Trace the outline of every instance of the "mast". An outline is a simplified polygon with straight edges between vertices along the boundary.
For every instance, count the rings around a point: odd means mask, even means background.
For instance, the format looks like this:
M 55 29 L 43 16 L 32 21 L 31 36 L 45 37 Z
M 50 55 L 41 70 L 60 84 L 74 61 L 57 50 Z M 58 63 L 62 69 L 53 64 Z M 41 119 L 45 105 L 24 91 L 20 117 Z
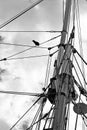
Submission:
M 55 85 L 51 86 L 56 89 L 57 96 L 56 97 L 55 104 L 55 108 L 54 117 L 53 124 L 52 126 L 53 130 L 65 130 L 65 124 L 66 116 L 67 100 L 69 94 L 68 89 L 69 89 L 69 85 L 70 79 L 72 83 L 71 73 L 72 75 L 72 66 L 70 60 L 67 59 L 70 59 L 71 53 L 71 45 L 69 44 L 68 43 L 65 47 L 66 38 L 68 30 L 69 21 L 70 17 L 71 9 L 72 0 L 66 0 L 66 5 L 65 14 L 63 26 L 63 29 L 60 43 L 58 56 L 57 58 L 56 67 L 54 71 L 54 74 L 56 77 L 57 78 L 55 82 Z

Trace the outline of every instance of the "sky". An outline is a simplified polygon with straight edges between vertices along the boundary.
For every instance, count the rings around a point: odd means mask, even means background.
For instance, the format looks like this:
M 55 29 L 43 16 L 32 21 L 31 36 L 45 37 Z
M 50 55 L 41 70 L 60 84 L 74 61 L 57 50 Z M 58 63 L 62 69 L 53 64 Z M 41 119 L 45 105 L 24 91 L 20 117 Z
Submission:
M 16 60 L 12 60 L 0 62 L 0 90 L 6 90 L 36 92 L 42 92 L 42 88 L 45 80 L 46 70 L 47 61 L 48 57 L 45 57 L 41 58 L 32 59 Z M 2 30 L 26 30 L 57 30 L 62 30 L 63 20 L 62 4 L 62 0 L 44 0 L 44 1 L 25 14 L 6 26 L 6 27 L 2 28 Z M 0 97 L 0 130 L 9 130 L 9 129 L 20 117 L 27 109 L 32 103 L 35 99 L 35 98 L 24 96 L 18 96 L 1 94 Z M 13 44 L 25 44 L 33 46 L 32 40 L 36 40 L 40 42 L 41 43 L 59 34 L 43 33 L 23 33 L 17 32 L 11 33 L 4 32 L 0 33 L 0 34 L 3 38 L 4 39 L 0 42 L 6 43 L 5 42 Z M 0 24 L 4 23 L 6 21 L 17 14 L 17 13 L 31 5 L 34 2 L 38 0 L 0 0 Z M 85 60 L 87 61 L 87 30 L 87 2 L 84 0 L 79 0 L 80 10 L 80 15 L 81 29 L 83 45 L 84 55 Z M 4 45 L 0 45 L 0 59 L 5 58 L 3 57 L 8 57 L 22 50 L 26 49 L 26 47 L 10 46 Z M 42 49 L 33 49 L 30 51 L 28 51 L 24 53 L 17 56 L 16 57 L 35 55 L 37 55 L 48 54 L 48 50 Z M 56 45 L 60 42 L 59 41 L 58 39 L 43 45 L 45 46 L 49 46 Z M 30 120 L 32 116 L 32 114 L 28 114 L 22 121 Z M 81 127 L 81 122 L 77 129 L 82 130 Z M 52 69 L 50 74 L 52 78 L 52 75 L 53 69 Z M 87 70 L 85 66 L 85 72 L 87 75 Z M 79 49 L 77 44 L 76 47 Z

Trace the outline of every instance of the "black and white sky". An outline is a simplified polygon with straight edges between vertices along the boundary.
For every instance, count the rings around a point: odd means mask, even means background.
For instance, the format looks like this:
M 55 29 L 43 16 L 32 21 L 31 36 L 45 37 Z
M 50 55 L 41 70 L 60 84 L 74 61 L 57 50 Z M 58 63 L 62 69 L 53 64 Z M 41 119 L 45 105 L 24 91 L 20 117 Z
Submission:
M 41 92 L 42 90 L 42 84 L 44 84 L 45 76 L 47 61 L 48 57 L 45 57 L 41 58 L 32 59 L 16 60 L 12 60 L 0 62 L 0 90 L 7 90 L 20 91 L 37 92 Z M 2 30 L 6 30 L 11 31 L 9 30 L 19 31 L 23 30 L 25 31 L 32 30 L 30 31 L 37 30 L 37 31 L 44 30 L 42 31 L 49 30 L 62 30 L 63 20 L 63 10 L 62 6 L 63 0 L 44 0 L 44 1 L 23 15 L 6 26 L 1 29 Z M 19 118 L 27 109 L 32 103 L 34 99 L 24 96 L 16 96 L 1 94 L 0 97 L 0 130 L 9 130 L 9 129 Z M 40 42 L 41 43 L 59 34 L 43 33 L 33 33 L 25 32 L 27 33 L 19 32 L 0 32 L 0 34 L 3 38 L 3 43 L 20 44 L 25 44 L 33 46 L 32 40 L 36 40 Z M 0 0 L 0 24 L 4 23 L 6 21 L 15 15 L 29 6 L 33 3 L 37 1 L 38 0 Z M 87 60 L 87 30 L 87 1 L 85 0 L 79 0 L 80 10 L 80 16 L 81 28 L 83 45 L 84 55 L 85 59 Z M 11 55 L 28 48 L 26 47 L 21 47 L 1 44 L 0 47 L 0 59 L 11 56 Z M 15 57 L 20 57 L 33 55 L 37 55 L 48 54 L 48 51 L 44 49 L 33 49 L 30 51 L 28 51 L 24 53 L 17 56 Z M 43 45 L 46 46 L 56 45 L 60 42 L 59 41 L 58 39 Z M 28 115 L 24 120 L 29 119 L 33 116 L 32 115 Z M 87 70 L 85 67 L 86 73 L 87 75 Z

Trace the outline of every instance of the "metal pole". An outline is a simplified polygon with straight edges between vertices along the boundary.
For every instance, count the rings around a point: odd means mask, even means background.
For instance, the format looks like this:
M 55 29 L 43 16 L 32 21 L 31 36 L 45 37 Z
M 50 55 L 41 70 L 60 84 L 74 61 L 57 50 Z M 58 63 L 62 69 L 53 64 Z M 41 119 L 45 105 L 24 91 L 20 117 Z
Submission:
M 54 71 L 54 75 L 57 75 L 57 80 L 55 81 L 55 85 L 51 87 L 55 88 L 53 87 L 55 86 L 56 88 L 56 92 L 59 94 L 56 96 L 56 100 L 55 109 L 54 116 L 53 127 L 52 125 L 53 129 L 54 130 L 64 130 L 65 117 L 66 111 L 66 106 L 68 91 L 70 77 L 72 69 L 70 61 L 67 60 L 70 58 L 71 54 L 71 45 L 68 44 L 66 47 L 66 49 L 61 45 L 64 45 L 66 41 L 67 31 L 68 33 L 68 27 L 70 16 L 71 8 L 72 0 L 66 0 L 65 18 L 64 19 L 63 30 L 60 43 L 59 51 L 57 59 L 57 63 L 56 68 Z M 61 69 L 60 66 L 63 58 L 64 55 L 64 58 L 65 60 L 64 59 Z M 60 71 L 59 69 L 60 68 Z

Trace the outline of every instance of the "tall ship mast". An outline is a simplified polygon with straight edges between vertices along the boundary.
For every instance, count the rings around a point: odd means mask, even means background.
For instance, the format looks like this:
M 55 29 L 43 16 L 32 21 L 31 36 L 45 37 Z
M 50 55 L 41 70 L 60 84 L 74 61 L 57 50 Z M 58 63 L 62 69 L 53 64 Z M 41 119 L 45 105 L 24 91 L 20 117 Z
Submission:
M 83 56 L 82 41 L 81 37 L 81 33 L 80 22 L 78 17 L 79 9 L 78 4 L 78 0 L 66 0 L 63 10 L 63 26 L 61 31 L 59 31 L 62 34 L 48 40 L 48 41 L 44 42 L 41 44 L 37 41 L 36 40 L 32 40 L 32 41 L 35 46 L 31 46 L 31 48 L 29 48 L 29 45 L 23 45 L 17 44 L 17 46 L 24 46 L 28 47 L 28 49 L 26 49 L 17 53 L 16 55 L 21 53 L 32 48 L 41 48 L 48 49 L 49 52 L 48 57 L 47 71 L 45 81 L 44 87 L 42 89 L 42 93 L 33 93 L 27 92 L 21 91 L 23 92 L 0 90 L 0 93 L 7 94 L 11 95 L 32 96 L 36 97 L 34 102 L 32 106 L 28 108 L 26 112 L 11 126 L 9 130 L 19 130 L 19 128 L 17 128 L 17 126 L 21 121 L 30 111 L 37 103 L 37 108 L 34 117 L 31 121 L 31 122 L 26 125 L 22 128 L 20 129 L 26 130 L 74 130 L 78 130 L 78 124 L 79 116 L 83 121 L 81 130 L 86 130 L 87 124 L 86 120 L 87 118 L 86 113 L 87 115 L 87 101 L 86 103 L 87 98 L 87 94 L 86 87 L 87 84 L 85 76 L 84 64 L 86 67 L 87 63 Z M 47 0 L 37 0 L 36 2 L 32 4 L 29 8 L 27 8 L 1 25 L 0 28 L 1 29 L 3 28 L 16 19 L 42 2 Z M 48 47 L 42 46 L 41 45 L 45 43 L 55 39 L 60 36 L 61 36 L 60 41 L 60 43 L 55 46 L 53 45 Z M 49 73 L 50 69 L 51 61 L 52 58 L 56 53 L 57 55 L 54 61 L 54 67 L 52 76 L 51 78 Z M 16 54 L 13 55 L 9 57 L 1 58 L 0 62 L 5 62 L 11 60 L 15 60 L 15 58 L 10 58 Z M 80 46 L 80 51 L 78 51 L 75 45 L 75 42 L 79 42 Z M 36 54 L 35 56 L 27 57 L 19 57 L 20 59 L 27 58 L 36 58 Z M 70 125 L 72 124 L 70 120 L 72 120 L 69 118 L 73 118 L 73 129 L 72 129 Z M 77 39 L 77 29 L 79 33 L 78 35 L 79 39 L 79 40 L 75 41 L 75 36 Z M 71 116 L 72 109 L 75 114 L 75 118 Z M 58 31 L 42 31 L 45 32 L 49 32 L 53 33 Z M 37 55 L 37 57 L 46 56 L 48 55 Z M 81 62 L 82 70 L 79 64 L 79 62 Z M 6 32 L 2 30 L 1 30 L 1 32 Z M 47 111 L 48 107 L 50 109 Z M 79 73 L 76 71 L 79 70 Z M 10 43 L 5 43 L 8 44 Z M 48 104 L 46 103 L 49 102 Z

